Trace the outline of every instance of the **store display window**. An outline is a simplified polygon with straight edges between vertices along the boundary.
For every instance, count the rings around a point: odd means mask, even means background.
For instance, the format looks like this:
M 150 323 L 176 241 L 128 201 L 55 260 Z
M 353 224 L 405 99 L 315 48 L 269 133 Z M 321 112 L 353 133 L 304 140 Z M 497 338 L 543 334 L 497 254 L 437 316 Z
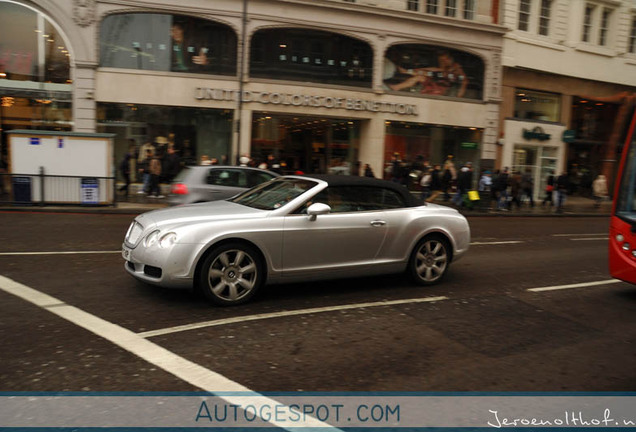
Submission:
M 483 94 L 484 70 L 484 63 L 479 57 L 462 51 L 450 49 L 443 47 L 418 44 L 394 45 L 387 50 L 384 61 L 383 82 L 385 90 L 392 91 L 407 92 L 418 95 L 481 99 Z
M 100 35 L 100 66 L 117 68 L 225 75 L 236 75 L 237 51 L 237 37 L 234 31 L 228 26 L 208 20 L 178 15 L 143 13 L 110 15 L 102 21 Z
M 372 84 L 372 73 L 373 53 L 369 44 L 363 41 L 335 33 L 303 29 L 269 29 L 256 32 L 251 41 L 250 72 L 251 77 L 299 81 L 371 88 Z

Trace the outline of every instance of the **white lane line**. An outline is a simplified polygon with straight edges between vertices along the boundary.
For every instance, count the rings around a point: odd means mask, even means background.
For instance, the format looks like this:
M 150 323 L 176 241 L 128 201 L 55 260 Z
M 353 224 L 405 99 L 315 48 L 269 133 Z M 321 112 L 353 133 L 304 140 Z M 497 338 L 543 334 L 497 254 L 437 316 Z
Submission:
M 140 336 L 129 330 L 102 319 L 73 306 L 68 305 L 60 300 L 0 275 L 0 289 L 42 308 L 95 334 L 128 351 L 144 360 L 205 391 L 212 392 L 243 392 L 244 395 L 216 395 L 228 403 L 243 406 L 252 405 L 256 407 L 255 413 L 261 413 L 260 407 L 284 406 L 281 403 L 253 391 L 217 373 L 188 360 Z M 294 431 L 298 428 L 309 427 L 318 427 L 336 429 L 329 425 L 309 416 L 290 427 L 289 422 L 279 422 L 275 418 L 262 420 L 287 430 Z
M 219 326 L 244 322 L 311 314 L 374 307 L 419 303 L 448 300 L 448 297 L 442 296 L 436 297 L 414 298 L 409 299 L 375 302 L 340 305 L 327 307 L 302 309 L 244 316 L 235 317 L 196 323 L 138 333 L 137 336 L 146 338 L 209 327 Z
M 66 251 L 34 252 L 0 252 L 0 256 L 19 256 L 42 255 L 59 255 L 82 254 L 121 254 L 121 249 L 116 251 Z
M 552 236 L 557 237 L 574 237 L 581 236 L 585 237 L 590 236 L 602 236 L 607 235 L 606 231 L 605 233 L 590 233 L 584 234 L 586 233 L 570 234 L 552 234 Z
M 588 287 L 592 286 L 605 285 L 617 283 L 621 283 L 622 281 L 615 279 L 606 280 L 591 282 L 582 283 L 565 285 L 553 286 L 533 288 L 526 290 L 533 292 L 538 292 L 558 290 L 579 288 Z
M 513 241 L 502 241 L 482 242 L 471 242 L 470 244 L 471 246 L 478 245 L 494 245 L 513 244 L 517 244 L 524 243 L 524 241 L 515 240 Z
M 573 241 L 599 241 L 603 240 L 604 241 L 609 240 L 609 237 L 591 237 L 589 238 L 572 238 L 568 240 Z

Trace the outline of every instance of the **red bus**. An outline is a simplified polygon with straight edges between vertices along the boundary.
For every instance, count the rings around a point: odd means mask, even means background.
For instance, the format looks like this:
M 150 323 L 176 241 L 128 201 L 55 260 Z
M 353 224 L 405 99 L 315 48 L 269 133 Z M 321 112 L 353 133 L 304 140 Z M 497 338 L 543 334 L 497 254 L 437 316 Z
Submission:
M 633 112 L 628 128 L 616 179 L 609 234 L 609 263 L 610 273 L 612 277 L 631 283 L 636 284 L 636 135 L 635 131 L 636 125 L 636 111 Z

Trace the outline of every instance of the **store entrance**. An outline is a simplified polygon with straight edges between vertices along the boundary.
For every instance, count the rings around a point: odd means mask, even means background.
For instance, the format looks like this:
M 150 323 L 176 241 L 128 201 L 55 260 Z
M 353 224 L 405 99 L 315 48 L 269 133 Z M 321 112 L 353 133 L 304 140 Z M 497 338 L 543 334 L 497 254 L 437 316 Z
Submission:
M 272 155 L 281 163 L 281 171 L 285 174 L 292 174 L 298 172 L 317 174 L 322 173 L 348 174 L 359 175 L 359 166 L 358 159 L 360 140 L 360 120 L 303 116 L 278 115 L 262 112 L 253 113 L 252 130 L 251 157 L 257 165 L 267 160 L 268 155 Z

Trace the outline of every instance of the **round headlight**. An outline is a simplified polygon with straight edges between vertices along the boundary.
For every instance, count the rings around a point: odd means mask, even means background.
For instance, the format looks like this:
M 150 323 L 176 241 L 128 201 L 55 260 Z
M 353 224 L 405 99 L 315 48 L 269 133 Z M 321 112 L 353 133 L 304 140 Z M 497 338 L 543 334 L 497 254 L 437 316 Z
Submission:
M 152 232 L 145 238 L 144 242 L 144 246 L 146 247 L 150 247 L 154 245 L 157 241 L 159 236 L 159 232 L 160 231 L 156 230 Z
M 172 232 L 169 232 L 161 237 L 159 241 L 160 247 L 165 248 L 170 247 L 176 243 L 177 237 L 176 233 Z

